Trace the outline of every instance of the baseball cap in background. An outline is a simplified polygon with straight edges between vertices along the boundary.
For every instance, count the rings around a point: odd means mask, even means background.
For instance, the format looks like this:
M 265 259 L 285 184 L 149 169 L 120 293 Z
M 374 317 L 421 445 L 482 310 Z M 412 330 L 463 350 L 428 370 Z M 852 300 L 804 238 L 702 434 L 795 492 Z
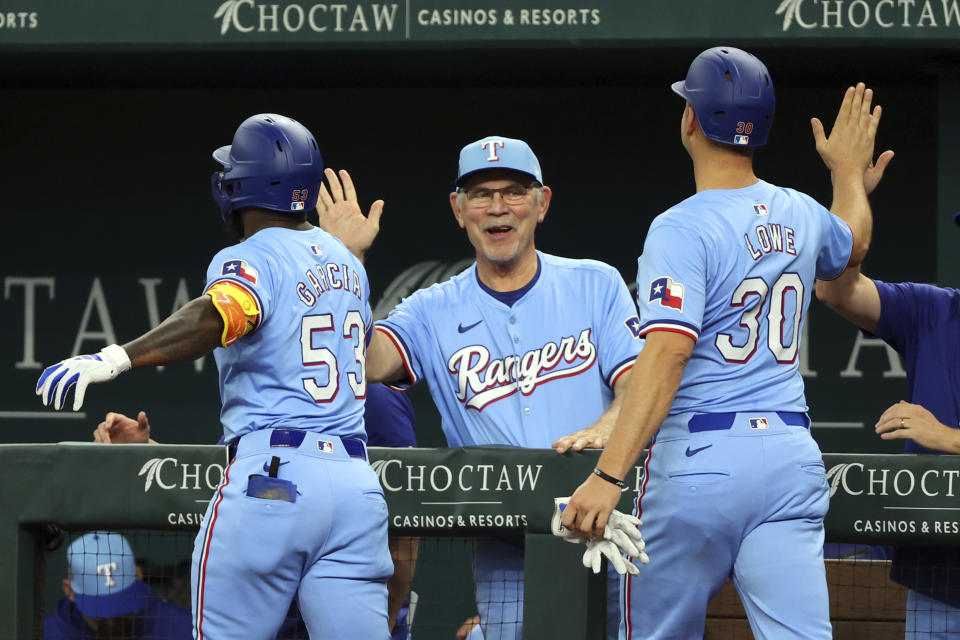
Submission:
M 502 169 L 518 171 L 529 175 L 542 185 L 543 181 L 540 164 L 528 144 L 521 140 L 497 136 L 489 136 L 464 146 L 460 152 L 457 178 L 455 188 L 460 188 L 467 178 L 478 171 L 490 169 Z
M 954 216 L 955 225 L 960 226 L 960 212 L 957 212 Z
M 137 578 L 135 560 L 129 542 L 121 534 L 105 531 L 95 531 L 83 535 L 72 542 L 67 551 L 67 560 L 70 570 L 70 583 L 74 593 L 74 603 L 82 614 L 90 618 L 106 618 L 132 614 L 144 608 L 151 593 L 150 587 Z

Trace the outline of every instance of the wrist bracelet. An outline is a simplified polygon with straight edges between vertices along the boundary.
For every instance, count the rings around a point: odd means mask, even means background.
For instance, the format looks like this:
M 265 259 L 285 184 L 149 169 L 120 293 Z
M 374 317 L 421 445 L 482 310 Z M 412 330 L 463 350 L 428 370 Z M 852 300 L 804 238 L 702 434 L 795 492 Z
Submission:
M 604 472 L 597 467 L 593 468 L 593 474 L 594 474 L 604 480 L 621 488 L 626 488 L 625 482 L 614 477 Z

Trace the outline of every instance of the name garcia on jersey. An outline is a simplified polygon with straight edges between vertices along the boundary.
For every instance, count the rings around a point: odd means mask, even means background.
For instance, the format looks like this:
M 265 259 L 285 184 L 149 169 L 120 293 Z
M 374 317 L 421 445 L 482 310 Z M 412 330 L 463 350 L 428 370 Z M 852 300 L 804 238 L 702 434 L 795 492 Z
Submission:
M 331 264 L 319 264 L 305 273 L 305 278 L 309 283 L 301 281 L 296 286 L 298 296 L 303 303 L 309 307 L 314 306 L 320 297 L 329 291 L 340 290 L 352 293 L 361 303 L 364 299 L 360 277 L 348 264 Z
M 580 374 L 593 366 L 597 357 L 597 350 L 591 339 L 591 329 L 584 329 L 578 337 L 570 336 L 562 338 L 559 343 L 548 342 L 542 347 L 531 350 L 520 356 L 514 355 L 492 360 L 488 349 L 481 345 L 469 345 L 458 350 L 448 359 L 448 370 L 457 376 L 457 398 L 465 404 L 468 409 L 482 410 L 486 405 L 514 394 L 518 389 L 524 395 L 530 395 L 538 385 L 553 380 Z M 562 369 L 554 370 L 562 361 L 573 365 Z M 468 401 L 468 390 L 474 394 Z

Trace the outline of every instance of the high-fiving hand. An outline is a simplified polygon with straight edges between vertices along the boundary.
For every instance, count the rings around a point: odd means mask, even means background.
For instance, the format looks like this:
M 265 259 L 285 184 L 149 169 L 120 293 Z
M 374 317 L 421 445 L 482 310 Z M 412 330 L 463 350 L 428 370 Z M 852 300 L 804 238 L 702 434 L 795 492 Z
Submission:
M 323 171 L 329 186 L 321 184 L 317 207 L 320 227 L 341 240 L 352 253 L 361 259 L 379 233 L 380 221 L 384 205 L 384 200 L 377 200 L 372 203 L 368 215 L 364 216 L 359 206 L 355 187 L 347 170 L 340 170 L 339 174 L 328 168 Z

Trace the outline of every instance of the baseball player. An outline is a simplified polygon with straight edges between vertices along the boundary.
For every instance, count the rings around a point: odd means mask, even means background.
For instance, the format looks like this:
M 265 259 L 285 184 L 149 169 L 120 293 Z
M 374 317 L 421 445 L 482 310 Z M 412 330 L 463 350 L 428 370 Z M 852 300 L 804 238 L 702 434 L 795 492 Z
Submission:
M 875 430 L 884 439 L 904 439 L 905 453 L 960 453 L 960 351 L 960 291 L 915 283 L 887 283 L 864 276 L 858 266 L 851 266 L 836 280 L 816 282 L 817 297 L 863 330 L 882 339 L 903 355 L 907 364 L 907 400 L 892 405 L 878 419 Z M 909 640 L 938 640 L 960 636 L 960 553 L 956 547 L 897 547 L 894 554 L 890 577 L 908 588 L 905 637 Z M 889 150 L 877 160 L 878 173 L 882 175 L 884 156 L 893 157 Z M 868 191 L 880 179 L 878 175 L 873 181 L 867 181 Z
M 643 521 L 651 563 L 622 582 L 627 606 L 621 624 L 621 638 L 702 638 L 707 604 L 731 573 L 756 638 L 831 638 L 828 601 L 822 552 L 828 491 L 821 454 L 811 434 L 797 356 L 802 325 L 817 276 L 828 280 L 862 259 L 870 237 L 871 215 L 862 180 L 871 159 L 881 108 L 871 109 L 872 92 L 861 84 L 847 91 L 829 139 L 816 118 L 812 123 L 819 153 L 833 172 L 833 213 L 803 194 L 758 180 L 752 169 L 752 150 L 766 143 L 774 113 L 774 91 L 770 75 L 761 61 L 738 48 L 716 47 L 699 54 L 673 90 L 686 100 L 681 121 L 681 141 L 693 161 L 697 193 L 657 217 L 649 229 L 638 265 L 638 300 L 645 347 L 637 359 L 619 419 L 593 474 L 577 489 L 563 515 L 563 525 L 598 536 L 619 498 L 622 480 L 652 437 L 643 488 L 634 511 Z
M 192 579 L 194 632 L 197 639 L 242 638 L 273 639 L 295 595 L 311 637 L 387 639 L 387 580 L 393 571 L 387 543 L 387 510 L 379 482 L 367 462 L 363 417 L 365 395 L 364 346 L 371 324 L 367 277 L 361 262 L 335 238 L 306 222 L 306 213 L 316 206 L 323 165 L 314 136 L 297 121 L 275 114 L 259 114 L 241 123 L 231 145 L 216 150 L 213 157 L 224 166 L 211 177 L 212 191 L 224 218 L 244 240 L 219 252 L 209 264 L 205 294 L 187 304 L 157 328 L 122 347 L 112 344 L 97 354 L 68 359 L 45 370 L 36 386 L 45 403 L 62 409 L 69 389 L 76 384 L 74 410 L 80 409 L 87 384 L 110 380 L 132 367 L 172 364 L 214 350 L 219 372 L 224 437 L 235 453 L 209 506 L 194 546 Z M 383 203 L 375 203 L 369 217 L 378 219 Z
M 413 406 L 406 394 L 392 389 L 382 384 L 368 384 L 364 411 L 364 424 L 368 446 L 399 447 L 416 447 Z M 387 583 L 389 603 L 388 611 L 391 640 L 405 640 L 409 634 L 410 606 L 408 596 L 416 564 L 419 539 L 415 537 L 390 535 L 388 539 L 394 568 L 393 575 Z M 146 412 L 140 410 L 136 420 L 118 412 L 109 412 L 93 432 L 94 441 L 99 443 L 136 444 L 156 444 L 151 435 L 151 426 Z M 298 613 L 292 617 L 288 616 L 278 635 L 279 639 L 305 635 Z M 218 444 L 224 444 L 222 437 Z
M 449 280 L 414 293 L 398 305 L 386 320 L 378 322 L 368 350 L 367 379 L 406 388 L 425 378 L 442 419 L 442 427 L 450 446 L 491 445 L 542 448 L 553 446 L 560 452 L 603 443 L 619 408 L 613 399 L 624 387 L 627 372 L 640 349 L 636 312 L 625 283 L 614 268 L 596 261 L 566 259 L 536 251 L 534 243 L 535 227 L 545 219 L 553 194 L 543 181 L 539 162 L 529 146 L 521 140 L 491 135 L 462 147 L 454 192 L 448 196 L 453 215 L 475 249 L 477 262 Z M 522 637 L 523 554 L 518 544 L 486 538 L 475 543 L 474 570 L 480 625 L 487 640 Z M 346 201 L 337 194 L 321 194 L 321 222 Z M 349 193 L 353 192 L 348 176 L 342 172 Z M 338 182 L 328 169 L 328 185 Z

